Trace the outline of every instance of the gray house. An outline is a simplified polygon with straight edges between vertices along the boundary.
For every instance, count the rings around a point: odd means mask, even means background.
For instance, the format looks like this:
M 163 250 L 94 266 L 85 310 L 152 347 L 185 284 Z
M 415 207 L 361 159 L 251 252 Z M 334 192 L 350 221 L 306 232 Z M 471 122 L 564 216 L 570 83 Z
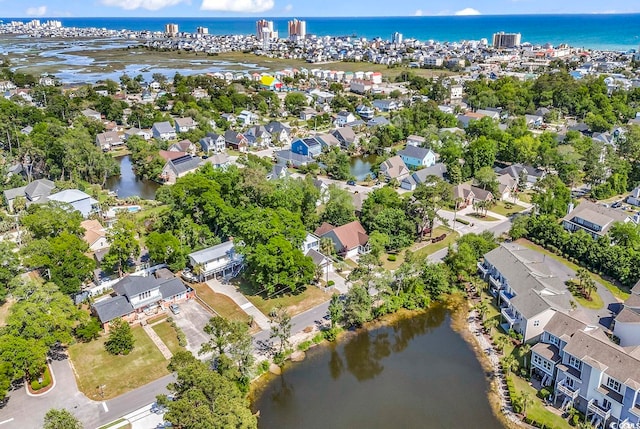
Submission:
M 22 187 L 5 190 L 3 194 L 9 210 L 11 213 L 13 210 L 13 204 L 16 198 L 25 198 L 27 206 L 28 205 L 35 202 L 50 195 L 55 186 L 54 182 L 47 179 L 36 179 L 28 185 Z
M 152 130 L 152 134 L 154 138 L 162 140 L 173 140 L 177 138 L 176 132 L 173 126 L 168 122 L 159 122 L 153 124 Z

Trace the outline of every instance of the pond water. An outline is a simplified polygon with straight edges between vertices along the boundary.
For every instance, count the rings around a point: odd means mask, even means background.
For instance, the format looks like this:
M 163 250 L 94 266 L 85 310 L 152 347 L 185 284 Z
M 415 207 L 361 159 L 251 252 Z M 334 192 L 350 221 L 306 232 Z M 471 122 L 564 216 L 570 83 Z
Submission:
M 107 179 L 106 188 L 115 192 L 119 198 L 125 198 L 133 196 L 138 196 L 143 199 L 151 200 L 155 198 L 155 192 L 161 185 L 155 182 L 147 180 L 141 180 L 136 177 L 133 170 L 133 166 L 130 157 L 127 155 L 122 157 L 116 158 L 120 166 L 120 175 L 111 177 Z
M 365 179 L 371 174 L 371 170 L 377 159 L 377 155 L 359 155 L 350 159 L 350 172 L 356 179 L 360 181 Z
M 499 429 L 504 428 L 492 413 L 487 397 L 488 386 L 483 370 L 472 349 L 450 326 L 450 315 L 446 309 L 437 307 L 424 314 L 395 322 L 389 326 L 358 333 L 346 341 L 309 350 L 306 360 L 286 368 L 281 377 L 275 377 L 259 391 L 253 404 L 254 411 L 260 411 L 259 428 L 299 429 L 330 428 L 367 429 L 410 428 L 430 429 L 441 428 L 468 428 Z

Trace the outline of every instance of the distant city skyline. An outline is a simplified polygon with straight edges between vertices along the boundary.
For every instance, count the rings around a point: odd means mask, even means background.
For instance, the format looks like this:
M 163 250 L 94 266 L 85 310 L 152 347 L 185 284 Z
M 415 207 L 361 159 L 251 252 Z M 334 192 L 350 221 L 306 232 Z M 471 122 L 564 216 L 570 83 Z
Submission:
M 0 10 L 3 17 L 27 18 L 48 17 L 241 17 L 327 17 L 374 16 L 438 16 L 546 14 L 593 14 L 640 13 L 640 0 L 609 0 L 605 2 L 597 0 L 571 0 L 560 2 L 556 0 L 405 0 L 400 4 L 378 0 L 352 0 L 348 2 L 341 0 L 325 0 L 321 2 L 311 2 L 307 0 L 27 0 L 18 2 L 14 0 L 0 0 Z

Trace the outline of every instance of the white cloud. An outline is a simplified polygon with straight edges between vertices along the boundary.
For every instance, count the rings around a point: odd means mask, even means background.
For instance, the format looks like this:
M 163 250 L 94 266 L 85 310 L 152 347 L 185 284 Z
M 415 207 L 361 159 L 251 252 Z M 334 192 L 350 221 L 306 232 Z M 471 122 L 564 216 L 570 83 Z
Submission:
M 255 13 L 264 12 L 272 9 L 275 5 L 274 0 L 203 0 L 202 3 L 201 10 L 247 13 Z
M 460 16 L 464 16 L 481 15 L 481 14 L 477 9 L 471 8 L 464 8 L 464 9 L 456 11 L 453 15 Z
M 414 13 L 414 16 L 423 16 L 423 11 L 421 9 L 417 9 Z
M 29 7 L 26 11 L 26 15 L 29 16 L 42 16 L 46 15 L 47 11 L 47 7 L 45 6 L 41 6 L 37 7 Z
M 291 12 L 293 10 L 293 6 L 292 4 L 288 4 L 284 7 L 284 11 L 287 12 Z
M 184 2 L 188 2 L 188 0 L 101 0 L 101 3 L 106 6 L 119 7 L 126 10 L 134 10 L 140 8 L 150 10 L 158 10 L 169 6 L 173 6 Z

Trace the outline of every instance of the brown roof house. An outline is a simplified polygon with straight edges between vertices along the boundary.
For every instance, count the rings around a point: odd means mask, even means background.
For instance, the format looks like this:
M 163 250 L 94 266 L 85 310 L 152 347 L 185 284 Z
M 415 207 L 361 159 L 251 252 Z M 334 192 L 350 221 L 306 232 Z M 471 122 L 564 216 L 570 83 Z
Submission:
M 490 191 L 470 185 L 467 182 L 453 187 L 453 195 L 454 199 L 460 201 L 457 208 L 464 208 L 477 202 L 488 202 L 493 200 L 493 195 Z
M 84 241 L 89 245 L 89 249 L 93 252 L 101 249 L 105 249 L 110 247 L 107 237 L 106 231 L 99 221 L 95 220 L 85 220 L 79 225 L 85 230 L 84 237 Z
M 395 156 L 390 158 L 383 162 L 380 166 L 380 172 L 388 182 L 394 179 L 401 181 L 405 177 L 410 174 L 410 170 L 400 156 Z
M 337 253 L 345 258 L 351 258 L 361 254 L 365 254 L 369 252 L 369 237 L 358 220 L 338 227 L 335 227 L 325 222 L 313 233 L 320 238 L 330 238 L 334 244 Z

